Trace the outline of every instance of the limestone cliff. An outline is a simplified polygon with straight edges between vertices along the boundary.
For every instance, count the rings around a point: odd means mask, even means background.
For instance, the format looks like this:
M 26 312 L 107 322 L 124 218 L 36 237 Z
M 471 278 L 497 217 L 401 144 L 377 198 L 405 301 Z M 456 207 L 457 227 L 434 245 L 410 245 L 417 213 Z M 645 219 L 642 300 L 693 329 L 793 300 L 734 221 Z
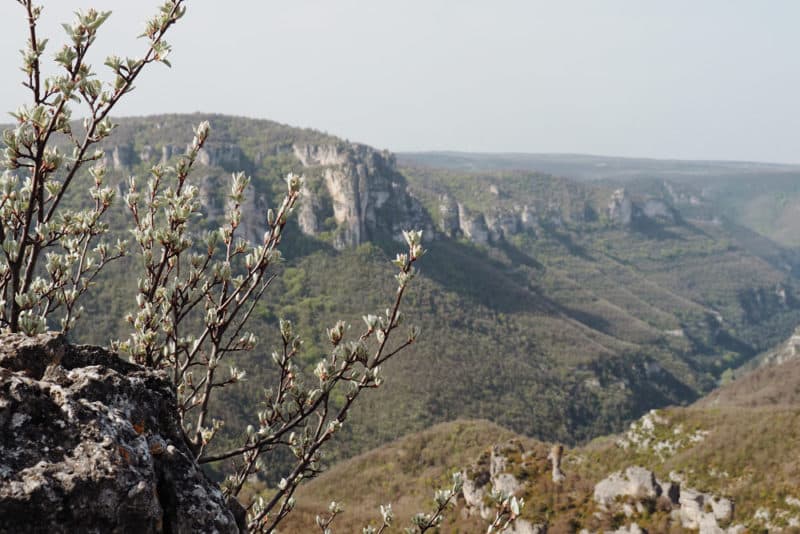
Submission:
M 645 219 L 671 224 L 677 222 L 678 218 L 676 211 L 662 198 L 654 197 L 638 198 L 634 199 L 626 189 L 622 188 L 613 192 L 609 200 L 607 208 L 607 216 L 611 222 L 625 226 L 629 226 L 637 221 Z
M 293 144 L 294 154 L 302 166 L 309 182 L 321 181 L 318 187 L 306 187 L 299 215 L 300 230 L 309 235 L 315 235 L 321 231 L 326 214 L 323 207 L 329 201 L 335 226 L 333 245 L 338 248 L 352 247 L 367 241 L 383 237 L 400 238 L 401 230 L 413 227 L 431 230 L 431 224 L 423 208 L 412 196 L 408 190 L 405 179 L 397 170 L 394 156 L 386 151 L 378 151 L 364 145 L 343 142 L 335 144 Z

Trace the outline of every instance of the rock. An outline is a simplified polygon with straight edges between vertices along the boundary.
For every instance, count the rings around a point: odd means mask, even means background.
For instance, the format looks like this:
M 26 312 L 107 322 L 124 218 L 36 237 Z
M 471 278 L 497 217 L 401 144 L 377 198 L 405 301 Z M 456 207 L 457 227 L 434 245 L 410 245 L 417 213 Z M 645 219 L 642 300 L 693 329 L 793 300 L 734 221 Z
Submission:
M 508 464 L 506 453 L 510 451 L 517 451 L 522 452 L 522 445 L 515 439 L 503 445 L 493 446 L 490 450 L 483 454 L 476 464 L 462 473 L 464 482 L 462 492 L 466 506 L 465 513 L 470 516 L 476 513 L 486 520 L 493 516 L 495 512 L 493 507 L 487 506 L 486 497 L 494 492 L 498 492 L 505 495 L 516 495 L 522 487 L 520 481 L 511 473 L 507 472 Z M 510 532 L 528 532 L 511 530 Z M 541 528 L 540 524 L 537 528 Z
M 489 231 L 483 214 L 473 212 L 459 203 L 458 206 L 458 211 L 460 224 L 460 228 L 464 236 L 474 243 L 481 244 L 487 244 L 489 241 Z
M 523 519 L 517 519 L 514 523 L 502 531 L 502 534 L 547 534 L 547 525 L 538 523 L 535 524 Z
M 318 215 L 321 211 L 320 201 L 316 195 L 304 185 L 301 189 L 301 193 L 302 202 L 300 202 L 297 219 L 301 232 L 307 235 L 315 235 L 321 231 L 321 226 Z
M 440 197 L 439 209 L 440 219 L 440 230 L 447 236 L 451 238 L 456 237 L 460 230 L 460 222 L 458 205 L 449 195 L 445 194 Z
M 620 528 L 614 531 L 608 531 L 608 534 L 645 534 L 645 532 L 636 522 L 631 524 Z
M 488 480 L 488 478 L 482 481 L 482 477 L 477 477 L 473 478 L 469 476 L 467 472 L 462 472 L 463 481 L 462 493 L 466 504 L 471 507 L 479 507 L 482 503 L 484 494 L 483 487 Z
M 657 484 L 654 474 L 645 468 L 634 466 L 626 469 L 624 473 L 620 472 L 614 473 L 596 485 L 594 491 L 594 501 L 603 506 L 607 507 L 621 497 L 630 497 L 637 500 L 656 499 L 661 493 L 661 489 Z
M 319 145 L 293 145 L 292 150 L 301 165 L 306 168 L 307 179 L 314 176 L 322 181 L 322 187 L 317 190 L 329 198 L 336 229 L 333 245 L 339 249 L 355 246 L 382 236 L 389 236 L 394 239 L 402 239 L 400 231 L 410 229 L 421 229 L 431 235 L 433 226 L 421 203 L 410 194 L 405 179 L 397 170 L 394 156 L 387 152 L 378 151 L 364 145 L 352 143 L 338 143 Z M 319 196 L 316 200 L 318 208 L 324 203 Z M 305 220 L 311 222 L 310 216 L 306 213 Z M 305 225 L 309 232 L 312 225 Z M 326 218 L 317 216 L 317 220 Z
M 558 444 L 552 447 L 547 459 L 551 461 L 552 477 L 552 481 L 557 484 L 561 484 L 567 478 L 561 468 L 561 464 L 563 453 L 563 445 Z
M 144 162 L 149 162 L 153 157 L 154 152 L 153 151 L 153 147 L 150 145 L 144 145 L 143 149 L 139 154 L 139 159 Z
M 126 144 L 122 145 L 117 145 L 106 150 L 103 159 L 106 165 L 114 170 L 122 170 L 130 168 L 137 163 L 137 156 L 132 145 Z
M 608 217 L 613 222 L 624 225 L 628 225 L 631 223 L 633 215 L 633 204 L 630 197 L 624 188 L 614 191 L 608 205 Z
M 733 517 L 734 508 L 732 501 L 724 498 L 706 495 L 706 502 L 710 504 L 714 518 L 718 521 L 725 522 L 730 521 Z
M 243 202 L 240 207 L 241 213 L 241 220 L 237 235 L 253 243 L 259 244 L 263 242 L 263 237 L 268 228 L 266 218 L 267 204 L 265 199 L 257 195 L 254 187 L 251 182 L 245 189 L 245 197 Z
M 44 524 L 49 532 L 174 532 L 239 532 L 236 520 L 218 487 L 203 475 L 184 439 L 178 421 L 174 390 L 166 375 L 128 363 L 101 348 L 68 345 L 61 336 L 47 334 L 32 338 L 9 334 L 0 336 L 0 521 L 0 532 L 39 532 Z
M 691 489 L 684 489 L 681 493 L 679 498 L 681 523 L 684 528 L 695 529 L 700 529 L 701 532 L 711 534 L 724 531 L 718 526 L 718 522 L 729 522 L 733 517 L 733 504 L 730 500 L 714 496 Z
M 211 175 L 201 176 L 198 182 L 198 190 L 200 203 L 204 209 L 206 217 L 210 220 L 219 220 L 223 216 L 224 208 L 224 200 L 220 193 L 229 188 L 224 188 L 219 176 Z
M 675 505 L 679 504 L 680 492 L 680 483 L 676 482 L 658 482 L 662 489 L 662 495 L 669 499 L 671 505 Z
M 677 221 L 678 217 L 674 209 L 664 200 L 660 198 L 650 198 L 634 201 L 625 189 L 621 188 L 616 190 L 611 196 L 607 209 L 608 216 L 611 221 L 622 226 L 629 226 L 633 222 L 643 217 L 664 223 L 671 224 Z
M 162 147 L 162 151 L 160 163 L 165 166 L 176 152 L 173 146 L 169 145 L 163 145 Z
M 507 472 L 508 460 L 503 451 L 508 447 L 500 447 L 496 446 L 491 449 L 490 464 L 490 480 L 492 489 L 505 495 L 515 495 L 521 487 L 520 483 L 513 474 Z M 511 442 L 509 445 L 513 447 L 517 443 Z
M 520 232 L 521 224 L 518 213 L 506 211 L 497 211 L 485 217 L 486 223 L 491 235 L 492 240 L 495 241 L 513 236 Z
M 199 150 L 196 161 L 199 165 L 219 167 L 230 172 L 237 172 L 243 170 L 246 158 L 242 150 L 238 145 L 231 143 L 216 143 L 210 140 L 203 148 Z M 186 152 L 190 149 L 192 145 L 187 145 Z
M 520 216 L 520 224 L 524 230 L 531 230 L 535 228 L 536 224 L 536 213 L 535 209 L 525 205 L 522 209 Z

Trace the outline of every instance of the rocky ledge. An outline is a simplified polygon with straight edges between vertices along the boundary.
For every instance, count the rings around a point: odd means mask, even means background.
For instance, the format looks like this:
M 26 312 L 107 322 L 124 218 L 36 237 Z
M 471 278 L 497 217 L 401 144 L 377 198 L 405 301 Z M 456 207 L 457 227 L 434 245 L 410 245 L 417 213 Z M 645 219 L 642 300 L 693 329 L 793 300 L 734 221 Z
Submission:
M 48 334 L 35 337 L 0 335 L 0 523 L 0 532 L 134 532 L 138 533 L 239 532 L 237 521 L 218 487 L 200 471 L 182 435 L 177 415 L 175 394 L 167 376 L 129 363 L 101 348 L 70 345 L 59 335 Z

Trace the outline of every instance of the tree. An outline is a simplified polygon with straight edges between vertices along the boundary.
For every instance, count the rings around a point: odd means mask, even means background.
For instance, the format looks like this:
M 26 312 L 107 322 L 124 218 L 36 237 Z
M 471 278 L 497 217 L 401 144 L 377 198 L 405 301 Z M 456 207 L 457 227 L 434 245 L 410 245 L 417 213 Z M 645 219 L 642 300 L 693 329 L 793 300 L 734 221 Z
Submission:
M 48 40 L 39 37 L 36 26 L 43 9 L 31 0 L 18 0 L 27 17 L 29 36 L 23 55 L 24 84 L 30 91 L 30 102 L 12 114 L 17 124 L 5 131 L 0 204 L 0 324 L 7 331 L 35 334 L 55 325 L 68 333 L 82 313 L 79 301 L 106 264 L 129 254 L 139 269 L 138 292 L 127 319 L 131 327 L 130 336 L 111 345 L 141 365 L 168 371 L 175 386 L 184 435 L 200 464 L 230 460 L 234 466 L 222 488 L 232 500 L 238 496 L 248 478 L 262 470 L 278 450 L 289 449 L 294 462 L 269 499 L 246 504 L 250 530 L 271 532 L 293 509 L 295 490 L 301 481 L 320 472 L 320 452 L 343 424 L 350 409 L 362 392 L 382 385 L 381 367 L 416 340 L 416 327 L 397 340 L 403 317 L 400 310 L 404 294 L 415 274 L 414 264 L 424 254 L 419 231 L 403 232 L 407 250 L 395 258 L 397 289 L 390 306 L 381 314 L 366 314 L 360 331 L 340 321 L 327 330 L 331 349 L 317 364 L 312 376 L 305 376 L 294 360 L 303 345 L 289 321 L 280 321 L 281 346 L 273 353 L 275 383 L 265 391 L 263 405 L 241 444 L 229 450 L 212 451 L 209 447 L 222 422 L 210 419 L 215 393 L 244 379 L 246 373 L 229 364 L 236 353 L 255 349 L 258 337 L 247 329 L 247 321 L 272 281 L 285 226 L 299 199 L 303 178 L 289 174 L 283 201 L 267 212 L 264 238 L 255 244 L 239 237 L 242 205 L 249 178 L 240 172 L 233 175 L 224 220 L 213 230 L 200 234 L 195 223 L 201 215 L 198 188 L 192 181 L 192 168 L 211 131 L 208 122 L 197 125 L 192 145 L 171 165 L 154 165 L 146 181 L 131 177 L 124 200 L 132 220 L 133 247 L 122 241 L 107 243 L 108 225 L 102 220 L 114 201 L 115 191 L 105 184 L 104 152 L 98 146 L 115 128 L 109 114 L 131 89 L 141 72 L 155 63 L 167 64 L 170 47 L 163 37 L 185 13 L 184 0 L 166 0 L 156 15 L 145 24 L 146 50 L 140 58 L 107 57 L 111 81 L 101 82 L 85 59 L 110 12 L 78 12 L 73 23 L 64 26 L 70 42 L 54 55 L 60 74 L 44 78 L 41 68 Z M 415 516 L 413 530 L 421 533 L 437 525 L 461 488 L 457 479 L 452 488 L 437 494 L 435 511 Z M 80 209 L 67 208 L 65 200 L 76 196 L 75 187 L 87 173 L 91 178 L 88 203 Z M 320 526 L 325 531 L 340 509 L 334 505 Z M 74 105 L 86 113 L 81 125 L 71 120 Z M 383 531 L 392 521 L 391 509 L 382 509 Z

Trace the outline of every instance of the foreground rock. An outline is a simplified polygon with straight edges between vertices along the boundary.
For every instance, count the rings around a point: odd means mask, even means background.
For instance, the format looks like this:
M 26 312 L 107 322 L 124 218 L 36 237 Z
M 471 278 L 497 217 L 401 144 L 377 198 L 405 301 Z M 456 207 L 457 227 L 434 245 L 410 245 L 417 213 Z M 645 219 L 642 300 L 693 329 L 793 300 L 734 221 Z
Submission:
M 102 349 L 94 347 L 69 345 L 60 337 L 48 334 L 32 338 L 14 335 L 0 336 L 0 519 L 0 532 L 171 532 L 239 532 L 239 528 L 218 487 L 200 471 L 183 439 L 177 416 L 175 396 L 168 380 L 158 373 L 133 365 Z

